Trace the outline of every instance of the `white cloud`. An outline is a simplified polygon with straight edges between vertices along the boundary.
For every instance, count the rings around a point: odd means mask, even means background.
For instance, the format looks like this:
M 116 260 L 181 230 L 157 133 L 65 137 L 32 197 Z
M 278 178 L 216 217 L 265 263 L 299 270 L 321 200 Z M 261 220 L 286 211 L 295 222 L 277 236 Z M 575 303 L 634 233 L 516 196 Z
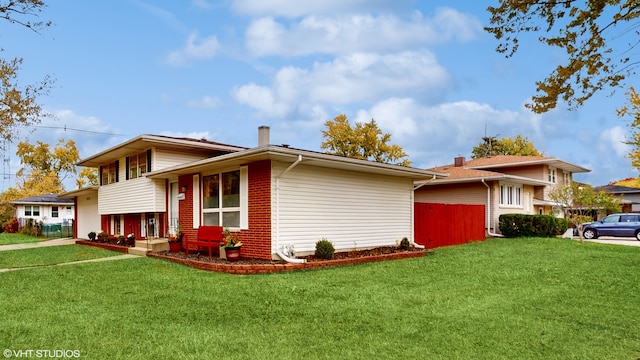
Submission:
M 194 108 L 215 109 L 222 107 L 222 100 L 216 97 L 210 96 L 205 96 L 197 100 L 188 101 L 187 106 L 190 108 Z
M 213 7 L 210 3 L 205 0 L 192 0 L 192 5 L 198 8 L 205 9 L 209 9 Z
M 396 51 L 414 47 L 446 42 L 456 39 L 460 41 L 470 41 L 483 29 L 478 19 L 449 8 L 439 8 L 432 19 L 424 18 L 420 12 L 416 12 L 409 20 L 401 19 L 393 15 L 383 15 L 377 16 L 369 15 L 321 16 L 310 16 L 292 24 L 288 27 L 270 17 L 260 18 L 251 23 L 246 32 L 246 41 L 248 49 L 254 54 L 260 56 L 272 55 L 289 56 L 302 56 L 315 53 L 336 54 L 346 54 L 356 52 Z
M 212 139 L 212 135 L 207 131 L 195 132 L 179 132 L 163 131 L 165 132 L 160 132 L 160 135 L 180 138 L 203 139 L 207 140 L 211 140 Z
M 233 90 L 232 95 L 238 103 L 247 105 L 256 110 L 263 115 L 269 117 L 280 117 L 286 115 L 289 111 L 288 106 L 276 99 L 276 97 L 272 90 L 266 87 L 255 85 L 257 84 L 249 84 L 237 88 Z
M 280 69 L 276 74 L 271 87 L 260 86 L 253 84 L 241 86 L 234 91 L 234 96 L 237 101 L 251 107 L 267 116 L 285 116 L 295 109 L 306 108 L 316 105 L 341 105 L 363 101 L 376 101 L 388 97 L 388 94 L 424 96 L 440 96 L 450 83 L 449 75 L 431 53 L 425 51 L 417 52 L 408 51 L 399 54 L 385 55 L 366 53 L 359 53 L 337 58 L 332 62 L 315 63 L 311 69 L 304 69 L 291 66 Z
M 606 129 L 601 133 L 600 138 L 600 150 L 603 152 L 608 152 L 612 149 L 617 156 L 622 158 L 626 158 L 631 149 L 631 146 L 624 143 L 626 140 L 626 131 L 624 127 L 616 126 L 612 128 Z
M 188 37 L 183 48 L 172 52 L 168 54 L 165 60 L 169 65 L 176 66 L 184 66 L 192 59 L 210 59 L 214 57 L 219 47 L 219 43 L 215 35 L 199 40 L 197 32 L 192 32 Z

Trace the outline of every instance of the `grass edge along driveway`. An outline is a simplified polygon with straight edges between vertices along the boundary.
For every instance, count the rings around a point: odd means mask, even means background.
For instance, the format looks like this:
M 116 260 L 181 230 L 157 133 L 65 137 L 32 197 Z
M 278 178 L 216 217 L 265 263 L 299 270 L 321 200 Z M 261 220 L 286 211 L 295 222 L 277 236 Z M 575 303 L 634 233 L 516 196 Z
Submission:
M 478 243 L 436 249 L 434 255 L 420 258 L 298 272 L 243 276 L 205 272 L 156 259 L 91 263 L 0 274 L 1 345 L 8 349 L 61 349 L 81 351 L 81 358 L 180 359 L 217 358 L 297 359 L 301 358 L 320 359 L 418 358 L 439 359 L 465 358 L 484 359 L 635 359 L 640 357 L 640 248 L 592 244 L 560 239 L 496 239 Z

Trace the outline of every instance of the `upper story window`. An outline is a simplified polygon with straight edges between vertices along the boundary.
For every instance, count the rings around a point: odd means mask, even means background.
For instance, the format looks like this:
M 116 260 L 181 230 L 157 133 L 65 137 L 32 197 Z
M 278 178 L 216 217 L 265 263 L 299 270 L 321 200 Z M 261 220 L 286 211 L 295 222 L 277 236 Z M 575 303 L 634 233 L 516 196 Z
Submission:
M 552 183 L 556 183 L 557 181 L 557 172 L 556 168 L 552 167 L 549 167 L 548 181 Z
M 119 161 L 114 162 L 100 167 L 100 185 L 105 185 L 115 183 L 118 181 L 118 174 L 119 170 L 118 167 Z
M 39 206 L 25 205 L 25 216 L 33 216 L 35 217 L 40 216 L 40 211 Z
M 563 171 L 563 185 L 567 186 L 570 185 L 571 185 L 571 173 L 566 171 Z
M 148 156 L 148 152 L 143 152 L 141 153 L 127 157 L 128 179 L 134 179 L 139 177 L 148 172 L 149 168 Z
M 500 205 L 518 207 L 522 207 L 522 200 L 523 192 L 522 185 L 511 184 L 507 183 L 500 183 L 499 198 Z

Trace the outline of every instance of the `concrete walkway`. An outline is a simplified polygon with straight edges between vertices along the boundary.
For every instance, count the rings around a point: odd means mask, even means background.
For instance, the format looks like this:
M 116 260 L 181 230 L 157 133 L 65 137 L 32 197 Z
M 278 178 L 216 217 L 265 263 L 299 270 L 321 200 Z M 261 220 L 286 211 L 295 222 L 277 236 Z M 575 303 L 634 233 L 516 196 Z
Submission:
M 585 242 L 593 242 L 605 244 L 615 245 L 636 246 L 640 246 L 640 242 L 634 238 L 612 237 L 603 236 L 598 238 L 599 239 L 587 240 L 585 238 Z
M 37 242 L 39 243 L 13 244 L 0 246 L 0 251 L 18 250 L 25 249 L 44 247 L 54 246 L 71 245 L 75 244 L 75 239 L 64 238 L 66 239 L 59 239 Z M 4 272 L 29 269 L 47 267 L 70 265 L 82 263 L 107 261 L 128 259 L 141 257 L 137 255 L 127 254 L 84 260 L 48 265 L 13 268 L 8 268 L 0 269 L 0 273 Z
M 43 247 L 53 246 L 68 245 L 75 244 L 76 239 L 67 238 L 62 239 L 57 239 L 45 241 L 34 243 L 12 244 L 8 245 L 0 245 L 0 251 L 15 250 Z

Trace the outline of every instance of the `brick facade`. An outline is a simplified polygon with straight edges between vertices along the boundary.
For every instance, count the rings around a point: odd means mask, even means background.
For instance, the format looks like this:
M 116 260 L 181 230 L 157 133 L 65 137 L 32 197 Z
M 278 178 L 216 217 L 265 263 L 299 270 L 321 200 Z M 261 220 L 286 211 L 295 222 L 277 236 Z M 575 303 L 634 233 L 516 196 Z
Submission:
M 271 260 L 272 256 L 271 249 L 271 160 L 266 160 L 248 164 L 248 210 L 249 228 L 241 231 L 238 238 L 243 244 L 241 252 L 241 257 Z M 179 222 L 181 226 L 181 231 L 188 237 L 193 238 L 197 237 L 197 229 L 193 229 L 193 191 L 199 191 L 199 189 L 193 189 L 193 174 L 179 176 L 179 188 L 186 186 L 184 200 L 179 200 Z M 183 238 L 183 248 L 185 243 Z

